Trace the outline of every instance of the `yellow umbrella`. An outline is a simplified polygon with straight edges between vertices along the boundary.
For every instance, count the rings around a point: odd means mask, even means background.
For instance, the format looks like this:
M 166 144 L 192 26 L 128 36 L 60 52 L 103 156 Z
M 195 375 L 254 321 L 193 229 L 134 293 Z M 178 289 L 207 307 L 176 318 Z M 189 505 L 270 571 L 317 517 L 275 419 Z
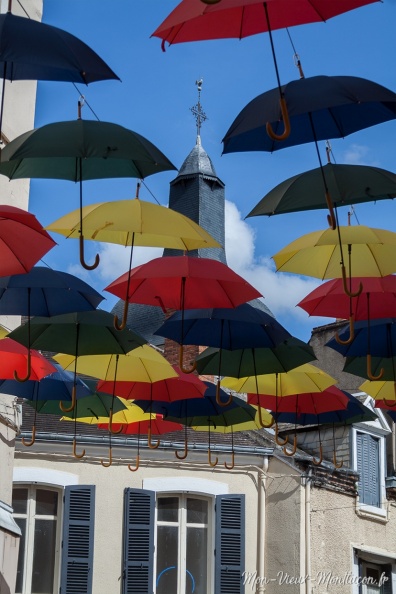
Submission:
M 396 406 L 396 382 L 390 380 L 388 381 L 374 381 L 366 380 L 359 388 L 359 389 L 373 397 L 376 400 L 388 401 L 391 402 L 391 407 Z

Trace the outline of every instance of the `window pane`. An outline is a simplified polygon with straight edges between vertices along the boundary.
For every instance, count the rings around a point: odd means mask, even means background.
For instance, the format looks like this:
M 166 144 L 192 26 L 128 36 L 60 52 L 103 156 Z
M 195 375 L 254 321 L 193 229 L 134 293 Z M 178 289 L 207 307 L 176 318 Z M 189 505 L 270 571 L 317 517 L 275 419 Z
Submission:
M 176 497 L 168 497 L 162 498 L 162 497 L 158 499 L 158 521 L 177 522 L 178 520 L 178 507 L 179 499 Z
M 49 515 L 56 516 L 57 512 L 58 495 L 55 491 L 42 490 L 38 489 L 36 497 L 36 515 Z
M 52 594 L 53 590 L 55 555 L 55 546 L 56 524 L 55 520 L 36 520 L 35 527 L 34 549 L 33 560 L 32 591 L 36 594 Z
M 22 592 L 24 571 L 25 556 L 26 538 L 25 540 L 26 528 L 26 520 L 19 518 L 15 518 L 15 521 L 21 530 L 22 534 L 20 538 L 19 551 L 17 571 L 16 586 L 15 590 L 16 594 L 20 594 Z
M 13 510 L 15 514 L 27 514 L 27 504 L 28 490 L 25 488 L 14 488 L 12 496 L 12 504 Z
M 203 524 L 207 524 L 208 518 L 208 505 L 207 501 L 202 500 L 198 499 L 187 499 L 187 523 Z
M 186 594 L 206 594 L 207 590 L 207 528 L 187 528 L 187 551 L 186 568 L 187 572 L 186 583 Z
M 177 527 L 163 526 L 158 526 L 157 533 L 157 571 L 156 594 L 177 594 L 177 571 L 178 565 L 177 561 L 178 553 L 178 531 Z

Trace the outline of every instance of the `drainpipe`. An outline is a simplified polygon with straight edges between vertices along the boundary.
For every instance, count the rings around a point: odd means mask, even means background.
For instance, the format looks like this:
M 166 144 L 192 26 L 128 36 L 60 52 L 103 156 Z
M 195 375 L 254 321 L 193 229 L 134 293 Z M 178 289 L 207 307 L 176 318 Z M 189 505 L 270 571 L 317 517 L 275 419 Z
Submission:
M 311 479 L 312 469 L 309 469 L 306 479 L 305 486 L 305 575 L 307 576 L 306 585 L 306 594 L 311 594 L 311 536 L 310 523 L 311 501 Z
M 258 516 L 259 520 L 258 541 L 258 554 L 257 575 L 258 579 L 257 594 L 265 592 L 265 539 L 266 517 L 266 481 L 269 462 L 268 456 L 264 456 L 263 463 L 263 467 L 259 474 L 258 487 Z

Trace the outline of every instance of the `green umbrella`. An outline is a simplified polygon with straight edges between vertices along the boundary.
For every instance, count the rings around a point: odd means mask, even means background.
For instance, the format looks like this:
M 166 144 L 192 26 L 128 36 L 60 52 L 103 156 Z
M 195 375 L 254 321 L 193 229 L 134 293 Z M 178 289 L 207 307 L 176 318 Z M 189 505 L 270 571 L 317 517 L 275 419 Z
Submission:
M 369 358 L 366 356 L 357 356 L 355 357 L 346 357 L 343 371 L 362 378 L 372 379 L 372 376 L 376 376 L 383 381 L 391 381 L 396 382 L 396 357 L 380 357 L 370 356 Z
M 334 206 L 341 206 L 392 198 L 396 197 L 396 174 L 380 168 L 368 166 L 327 163 L 322 169 L 318 168 L 298 174 L 282 182 L 263 197 L 246 217 L 280 214 L 317 209 L 328 209 L 324 188 L 324 180 Z
M 19 136 L 6 145 L 2 151 L 0 173 L 11 179 L 28 178 L 38 178 L 61 179 L 79 182 L 80 188 L 80 210 L 82 210 L 82 181 L 109 178 L 136 178 L 141 179 L 156 173 L 176 169 L 163 153 L 153 144 L 143 136 L 122 126 L 113 123 L 81 119 L 81 102 L 79 102 L 78 119 L 73 121 L 57 122 L 29 131 Z M 80 262 L 87 269 L 96 268 L 99 263 L 98 255 L 92 267 L 84 263 L 82 218 L 80 224 Z

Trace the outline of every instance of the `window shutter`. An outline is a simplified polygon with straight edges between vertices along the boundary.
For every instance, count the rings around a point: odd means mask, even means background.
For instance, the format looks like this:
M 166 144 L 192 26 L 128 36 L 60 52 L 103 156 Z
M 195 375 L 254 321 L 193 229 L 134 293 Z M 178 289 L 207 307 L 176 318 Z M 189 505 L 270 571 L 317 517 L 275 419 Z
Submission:
M 379 456 L 379 440 L 368 434 L 361 433 L 357 433 L 356 439 L 357 441 L 357 469 L 360 475 L 359 484 L 359 494 L 360 502 L 369 505 L 380 507 L 380 479 Z
M 243 576 L 245 560 L 245 495 L 220 495 L 216 497 L 216 526 L 215 549 L 215 594 L 243 594 L 244 590 L 243 583 Z
M 383 583 L 382 587 L 381 594 L 392 594 L 393 590 L 392 589 L 392 568 L 391 564 L 389 564 L 381 566 L 381 574 L 383 571 L 385 575 L 388 579 Z
M 122 594 L 153 594 L 153 569 L 154 547 L 154 523 L 155 495 L 153 491 L 127 488 L 124 492 L 124 524 L 123 547 L 123 577 Z
M 79 485 L 65 487 L 64 502 L 63 537 L 62 542 L 61 584 L 60 589 L 61 594 L 92 594 L 93 564 L 94 521 L 95 499 L 95 485 Z

